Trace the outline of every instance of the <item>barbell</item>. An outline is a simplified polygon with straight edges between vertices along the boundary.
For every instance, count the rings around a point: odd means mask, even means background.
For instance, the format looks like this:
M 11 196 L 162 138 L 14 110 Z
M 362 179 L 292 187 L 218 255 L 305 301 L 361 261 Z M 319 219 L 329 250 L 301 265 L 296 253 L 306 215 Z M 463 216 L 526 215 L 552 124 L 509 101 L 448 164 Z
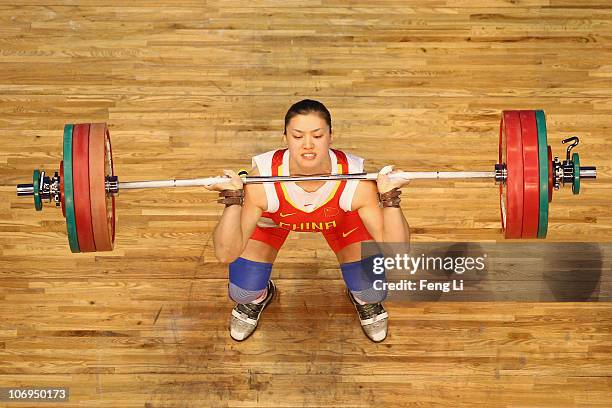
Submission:
M 568 144 L 566 158 L 562 163 L 557 156 L 553 160 L 551 148 L 548 144 L 545 114 L 542 110 L 511 110 L 502 112 L 499 137 L 499 157 L 493 171 L 427 172 L 400 172 L 392 174 L 390 178 L 417 179 L 493 179 L 499 187 L 501 222 L 506 238 L 545 238 L 547 234 L 549 204 L 552 200 L 552 192 L 567 184 L 571 185 L 574 194 L 579 194 L 581 179 L 596 179 L 596 166 L 581 166 L 578 153 L 570 153 L 580 142 L 576 136 L 561 141 Z M 33 196 L 36 211 L 43 210 L 43 199 L 54 203 L 61 208 L 66 220 L 68 240 L 72 252 L 110 251 L 114 248 L 115 230 L 115 195 L 121 190 L 209 185 L 228 181 L 228 177 L 211 177 L 203 178 L 120 182 L 114 172 L 110 135 L 106 123 L 65 124 L 63 138 L 63 159 L 60 163 L 60 170 L 50 177 L 38 169 L 34 170 L 32 184 L 17 184 L 17 196 Z M 376 180 L 378 173 L 354 173 L 299 176 L 255 176 L 241 175 L 245 184 L 257 183 L 344 180 Z

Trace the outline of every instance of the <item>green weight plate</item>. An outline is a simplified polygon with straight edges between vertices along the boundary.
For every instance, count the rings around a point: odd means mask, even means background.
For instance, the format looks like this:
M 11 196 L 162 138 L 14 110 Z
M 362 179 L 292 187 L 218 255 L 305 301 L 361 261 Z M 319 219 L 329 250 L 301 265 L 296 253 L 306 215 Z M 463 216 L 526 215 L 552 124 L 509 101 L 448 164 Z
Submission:
M 539 175 L 539 220 L 537 238 L 545 238 L 547 234 L 549 211 L 549 176 L 547 134 L 545 114 L 543 110 L 535 110 L 536 116 L 538 136 Z
M 73 175 L 73 167 L 72 152 L 73 148 L 72 144 L 73 124 L 66 124 L 64 128 L 63 145 L 64 182 L 64 187 L 66 214 L 66 222 L 68 238 L 71 252 L 76 253 L 80 252 L 78 241 L 76 221 L 75 215 Z
M 573 194 L 579 194 L 580 190 L 580 167 L 579 154 L 577 153 L 573 153 L 572 158 L 573 166 L 574 172 L 573 170 L 574 179 L 572 185 L 572 190 Z
M 41 211 L 42 209 L 42 201 L 40 195 L 40 173 L 39 169 L 35 169 L 33 173 L 33 194 L 35 207 L 36 211 Z

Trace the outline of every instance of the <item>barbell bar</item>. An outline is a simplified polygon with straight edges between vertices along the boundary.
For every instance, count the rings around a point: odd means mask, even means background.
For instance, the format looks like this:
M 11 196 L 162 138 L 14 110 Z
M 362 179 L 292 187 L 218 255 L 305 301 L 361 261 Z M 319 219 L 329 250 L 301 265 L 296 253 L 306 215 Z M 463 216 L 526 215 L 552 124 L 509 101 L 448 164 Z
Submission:
M 110 179 L 106 189 L 116 194 L 119 190 L 153 188 L 184 187 L 191 187 L 211 185 L 217 184 L 229 181 L 230 177 L 218 177 L 183 179 L 157 180 L 113 183 Z M 379 173 L 352 173 L 348 174 L 323 174 L 303 176 L 242 176 L 243 184 L 257 184 L 271 182 L 292 182 L 315 181 L 350 180 L 376 180 Z M 442 172 L 438 171 L 436 172 L 400 172 L 389 175 L 390 179 L 404 179 L 408 180 L 419 179 L 457 179 L 480 178 L 491 178 L 495 177 L 495 172 Z
M 492 179 L 499 185 L 500 207 L 502 226 L 506 238 L 546 238 L 548 222 L 548 206 L 552 199 L 552 192 L 567 184 L 571 185 L 574 194 L 579 194 L 581 181 L 596 178 L 596 166 L 581 166 L 578 153 L 570 153 L 579 144 L 579 138 L 573 137 L 563 140 L 564 144 L 569 143 L 565 159 L 562 163 L 557 156 L 553 159 L 548 141 L 544 111 L 504 111 L 500 122 L 499 157 L 493 171 L 456 171 L 400 172 L 389 175 L 391 179 Z M 227 182 L 230 177 L 224 176 L 200 178 L 120 182 L 114 171 L 109 131 L 105 123 L 65 125 L 63 142 L 64 150 L 63 159 L 60 163 L 60 172 L 48 177 L 44 171 L 34 170 L 32 184 L 17 184 L 17 196 L 34 196 L 35 210 L 41 210 L 43 199 L 61 206 L 66 219 L 68 240 L 72 252 L 108 251 L 113 249 L 115 234 L 115 197 L 119 191 L 150 188 L 195 187 Z M 241 176 L 244 184 L 344 180 L 377 180 L 378 173 L 365 173 L 283 176 Z

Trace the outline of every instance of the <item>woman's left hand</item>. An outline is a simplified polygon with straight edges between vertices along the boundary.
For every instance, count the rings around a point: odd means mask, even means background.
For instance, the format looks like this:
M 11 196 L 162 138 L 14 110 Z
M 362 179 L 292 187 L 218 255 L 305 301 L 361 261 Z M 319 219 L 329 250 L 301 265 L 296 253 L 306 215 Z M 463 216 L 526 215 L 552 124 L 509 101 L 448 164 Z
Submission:
M 393 165 L 389 165 L 384 167 L 379 171 L 377 179 L 377 188 L 379 193 L 382 194 L 392 190 L 397 187 L 398 188 L 402 187 L 408 184 L 410 180 L 398 178 L 396 179 L 391 179 L 388 175 L 401 172 L 403 171 L 399 169 L 395 170 Z

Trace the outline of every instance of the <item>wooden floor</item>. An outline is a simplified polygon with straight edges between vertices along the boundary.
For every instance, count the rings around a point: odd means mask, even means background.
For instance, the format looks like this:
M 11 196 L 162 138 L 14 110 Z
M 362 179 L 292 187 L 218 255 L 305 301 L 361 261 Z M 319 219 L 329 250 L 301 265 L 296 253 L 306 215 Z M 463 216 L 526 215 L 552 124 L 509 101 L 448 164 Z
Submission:
M 252 155 L 281 146 L 283 117 L 289 105 L 305 97 L 322 100 L 332 112 L 336 147 L 364 156 L 370 172 L 390 163 L 406 170 L 491 170 L 496 160 L 500 111 L 507 109 L 545 109 L 554 154 L 563 158 L 562 138 L 579 135 L 581 164 L 598 166 L 598 181 L 583 184 L 579 197 L 567 190 L 554 192 L 548 241 L 612 243 L 612 6 L 608 0 L 433 0 L 414 2 L 395 0 L 263 1 L 237 2 L 188 0 L 144 1 L 110 1 L 22 0 L 19 7 L 0 1 L 0 386 L 70 387 L 70 402 L 48 407 L 276 407 L 313 406 L 354 407 L 438 406 L 479 407 L 612 407 L 612 308 L 609 303 L 492 303 L 388 302 L 391 329 L 385 343 L 368 343 L 345 296 L 338 264 L 320 235 L 291 235 L 273 270 L 281 295 L 265 314 L 256 335 L 243 344 L 230 340 L 227 325 L 232 305 L 226 295 L 227 267 L 215 261 L 210 236 L 221 210 L 212 194 L 196 189 L 120 193 L 117 202 L 118 231 L 114 253 L 70 255 L 61 211 L 49 206 L 36 213 L 30 200 L 15 197 L 15 184 L 30 181 L 33 168 L 58 171 L 63 123 L 109 122 L 117 174 L 121 181 L 209 176 L 248 166 Z M 416 241 L 501 241 L 497 188 L 490 182 L 421 182 L 406 188 L 402 205 Z M 604 269 L 601 278 L 611 281 L 611 270 Z

